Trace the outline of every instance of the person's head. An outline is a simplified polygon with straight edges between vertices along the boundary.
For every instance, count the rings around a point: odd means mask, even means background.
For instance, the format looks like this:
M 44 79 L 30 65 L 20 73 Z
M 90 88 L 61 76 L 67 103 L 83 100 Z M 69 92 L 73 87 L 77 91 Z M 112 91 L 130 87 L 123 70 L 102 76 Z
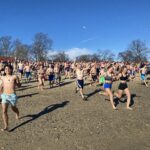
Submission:
M 29 62 L 26 62 L 27 67 L 29 64 Z
M 113 67 L 111 63 L 107 68 L 107 71 L 112 72 L 113 71 Z
M 6 65 L 4 69 L 5 75 L 12 75 L 13 69 L 11 65 Z
M 120 73 L 127 73 L 127 67 L 126 66 L 122 66 Z
M 49 68 L 53 67 L 52 66 L 52 64 L 49 64 Z
M 40 65 L 40 69 L 43 69 L 44 67 L 44 65 Z
M 81 71 L 82 69 L 82 65 L 80 64 L 79 63 L 78 67 Z

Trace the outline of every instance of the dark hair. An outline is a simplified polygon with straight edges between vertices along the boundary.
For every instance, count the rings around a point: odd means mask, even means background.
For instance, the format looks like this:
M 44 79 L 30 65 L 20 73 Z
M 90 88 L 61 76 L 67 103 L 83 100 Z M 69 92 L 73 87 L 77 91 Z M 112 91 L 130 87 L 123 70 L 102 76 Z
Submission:
M 113 65 L 111 63 L 107 68 L 107 70 L 111 68 L 112 68 Z
M 7 66 L 11 71 L 10 75 L 11 74 L 12 76 L 13 70 L 13 69 L 12 65 L 8 64 L 9 65 L 5 65 L 4 70 L 4 75 L 6 75 L 5 70 Z
M 126 66 L 122 66 L 120 70 L 120 73 L 122 73 L 125 68 L 128 68 Z

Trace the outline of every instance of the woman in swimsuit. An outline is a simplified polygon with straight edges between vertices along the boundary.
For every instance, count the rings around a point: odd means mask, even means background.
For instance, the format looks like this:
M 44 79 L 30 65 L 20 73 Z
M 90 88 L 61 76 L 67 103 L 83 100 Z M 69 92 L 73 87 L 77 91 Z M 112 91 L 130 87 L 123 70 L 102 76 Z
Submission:
M 109 67 L 108 65 L 106 76 L 105 74 L 105 79 L 104 88 L 105 92 L 100 92 L 101 95 L 109 96 L 111 104 L 114 110 L 116 110 L 116 108 L 114 104 L 112 91 L 111 91 L 113 79 L 112 74 L 113 70 L 113 66 L 111 64 Z
M 126 66 L 123 66 L 121 69 L 120 73 L 118 77 L 120 79 L 120 83 L 118 88 L 118 92 L 115 93 L 115 96 L 120 99 L 122 97 L 123 91 L 124 91 L 127 97 L 127 108 L 128 110 L 132 110 L 131 106 L 130 108 L 131 96 L 130 91 L 129 91 L 127 83 L 128 77 L 127 73 L 127 69 Z

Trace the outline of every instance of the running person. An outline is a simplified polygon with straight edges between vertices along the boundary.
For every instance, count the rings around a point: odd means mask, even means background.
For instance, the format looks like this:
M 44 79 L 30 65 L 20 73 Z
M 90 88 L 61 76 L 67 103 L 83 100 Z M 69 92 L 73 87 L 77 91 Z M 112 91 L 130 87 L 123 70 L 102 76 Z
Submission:
M 38 71 L 38 89 L 42 89 L 40 90 L 43 91 L 44 87 L 45 76 L 43 75 L 45 75 L 44 66 L 42 65 L 40 65 L 40 67 Z
M 82 99 L 85 100 L 87 99 L 87 95 L 86 97 L 83 92 L 84 82 L 84 78 L 83 80 L 84 75 L 84 71 L 88 69 L 84 69 L 83 70 L 82 65 L 80 65 L 77 67 L 76 74 L 76 87 L 77 85 L 76 90 L 76 94 L 78 90 L 79 89 Z
M 60 86 L 61 77 L 60 70 L 61 72 L 60 67 L 60 66 L 57 62 L 56 65 L 54 67 L 55 80 L 56 84 Z
M 70 79 L 71 78 L 70 75 L 70 65 L 67 61 L 65 64 L 65 79 L 68 78 Z
M 96 64 L 94 64 L 91 69 L 90 72 L 91 81 L 90 85 L 93 86 L 91 85 L 97 81 L 97 71 Z
M 12 75 L 12 67 L 10 65 L 6 65 L 5 68 L 5 74 L 7 75 L 0 77 L 2 81 L 2 88 L 3 88 L 1 96 L 2 100 L 2 115 L 4 124 L 4 128 L 0 130 L 3 131 L 8 130 L 8 108 L 9 104 L 11 105 L 11 109 L 15 112 L 16 116 L 16 119 L 19 119 L 19 111 L 16 105 L 17 101 L 17 98 L 15 90 L 15 86 L 18 85 L 16 86 L 21 86 L 18 78 L 16 75 Z
M 18 69 L 20 81 L 22 82 L 23 70 L 24 66 L 23 62 L 20 61 L 19 65 L 18 63 Z
M 48 76 L 49 84 L 50 88 L 52 88 L 54 83 L 54 69 L 52 65 L 50 64 L 48 69 L 47 69 L 46 73 Z
M 148 84 L 146 82 L 146 76 L 147 68 L 145 64 L 140 70 L 141 75 L 141 79 L 144 83 L 147 88 L 148 86 Z
M 112 86 L 113 78 L 112 74 L 113 70 L 113 66 L 111 65 L 109 65 L 107 69 L 107 71 L 105 77 L 104 89 L 105 91 L 104 92 L 100 92 L 101 95 L 109 96 L 111 104 L 114 110 L 116 110 L 117 109 L 114 104 L 113 98 L 113 94 L 111 90 Z
M 26 82 L 29 82 L 31 74 L 31 67 L 29 63 L 30 62 L 27 62 L 24 68 L 26 78 Z
M 120 83 L 118 88 L 118 92 L 114 93 L 116 97 L 120 99 L 122 96 L 122 95 L 124 91 L 127 97 L 127 108 L 128 110 L 132 110 L 132 108 L 130 106 L 131 99 L 131 95 L 127 84 L 128 77 L 127 73 L 127 69 L 126 66 L 123 66 L 121 69 L 119 76 L 118 76 L 120 80 Z

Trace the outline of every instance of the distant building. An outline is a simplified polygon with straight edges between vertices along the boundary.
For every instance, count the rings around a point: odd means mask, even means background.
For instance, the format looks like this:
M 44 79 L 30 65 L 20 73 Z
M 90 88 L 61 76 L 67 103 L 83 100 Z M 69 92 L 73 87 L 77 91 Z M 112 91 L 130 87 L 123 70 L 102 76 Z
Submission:
M 12 62 L 15 60 L 13 57 L 1 57 L 0 55 L 0 62 L 3 61 L 3 62 L 7 61 Z

